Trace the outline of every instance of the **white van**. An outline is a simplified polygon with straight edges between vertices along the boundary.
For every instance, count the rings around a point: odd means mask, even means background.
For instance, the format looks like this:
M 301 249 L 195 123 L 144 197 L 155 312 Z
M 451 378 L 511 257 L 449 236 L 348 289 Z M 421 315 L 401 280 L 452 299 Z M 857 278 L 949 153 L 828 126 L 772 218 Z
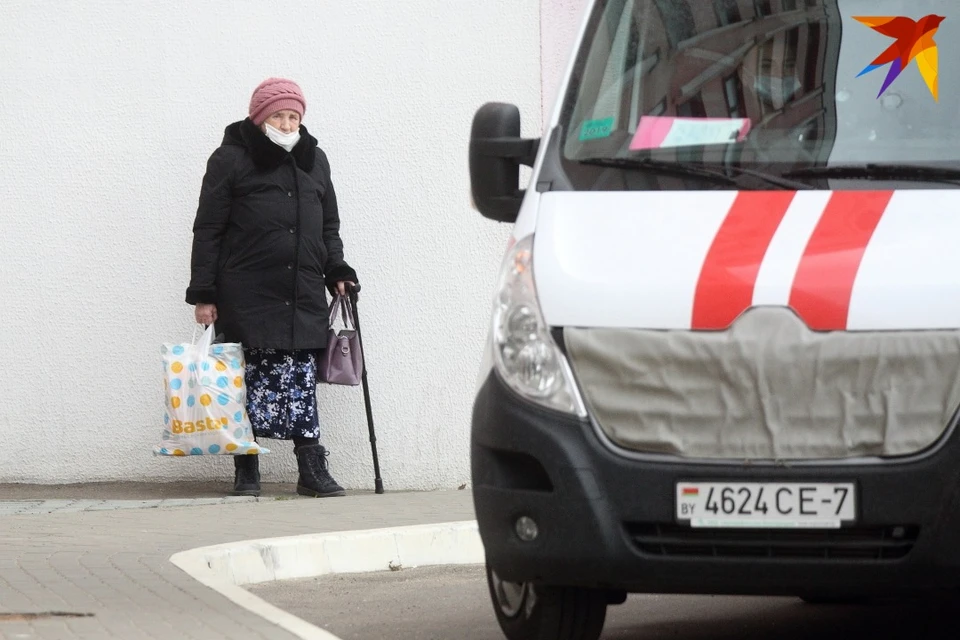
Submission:
M 960 435 L 955 434 L 960 392 L 960 6 L 955 0 L 594 0 L 577 42 L 555 111 L 541 140 L 521 140 L 519 111 L 511 105 L 487 104 L 474 119 L 470 157 L 473 198 L 483 216 L 515 225 L 495 294 L 491 330 L 473 412 L 471 452 L 473 492 L 495 611 L 508 639 L 598 639 L 608 605 L 635 593 L 777 594 L 818 602 L 960 587 Z M 529 187 L 519 190 L 520 164 L 533 166 Z M 947 62 L 938 70 L 938 44 Z

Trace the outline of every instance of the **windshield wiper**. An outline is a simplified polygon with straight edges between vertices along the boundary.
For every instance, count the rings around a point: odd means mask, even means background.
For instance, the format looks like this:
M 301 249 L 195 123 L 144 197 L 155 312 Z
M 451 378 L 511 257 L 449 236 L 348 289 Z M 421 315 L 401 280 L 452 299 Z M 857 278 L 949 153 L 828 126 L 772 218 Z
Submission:
M 648 159 L 620 158 L 611 157 L 596 157 L 577 160 L 580 164 L 584 164 L 616 168 L 637 169 L 643 169 L 658 173 L 672 174 L 678 176 L 699 178 L 729 185 L 736 185 L 736 180 L 722 173 L 700 168 L 689 164 L 659 161 Z
M 842 165 L 801 168 L 785 173 L 784 176 L 801 177 L 819 177 L 845 179 L 885 180 L 898 180 L 936 182 L 960 185 L 960 169 L 904 164 L 878 164 L 868 163 L 860 165 Z
M 735 178 L 722 172 L 713 170 L 700 166 L 684 163 L 661 161 L 648 158 L 619 158 L 597 157 L 577 160 L 581 163 L 602 166 L 643 170 L 686 177 L 702 178 L 716 182 L 735 186 L 739 184 Z M 731 169 L 739 175 L 748 175 L 787 189 L 812 189 L 810 185 L 785 179 L 778 176 L 754 170 L 735 167 Z

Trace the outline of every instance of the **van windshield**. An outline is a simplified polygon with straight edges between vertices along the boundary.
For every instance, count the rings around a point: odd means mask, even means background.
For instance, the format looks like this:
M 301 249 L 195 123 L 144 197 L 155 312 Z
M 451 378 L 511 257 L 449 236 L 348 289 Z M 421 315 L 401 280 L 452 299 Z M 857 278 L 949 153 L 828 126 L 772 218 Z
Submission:
M 608 173 L 657 173 L 659 177 L 620 184 L 619 188 L 663 188 L 673 180 L 685 188 L 744 188 L 744 180 L 758 188 L 798 188 L 821 179 L 844 180 L 843 188 L 874 188 L 876 180 L 901 182 L 900 188 L 949 188 L 960 183 L 960 4 L 956 0 L 596 0 L 561 112 L 560 162 L 576 188 L 602 188 Z

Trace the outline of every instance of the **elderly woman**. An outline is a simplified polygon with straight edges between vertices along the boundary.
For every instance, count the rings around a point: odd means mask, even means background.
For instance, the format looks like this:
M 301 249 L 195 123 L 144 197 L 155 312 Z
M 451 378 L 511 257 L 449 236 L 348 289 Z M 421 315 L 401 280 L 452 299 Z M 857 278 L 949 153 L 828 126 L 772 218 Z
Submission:
M 328 158 L 301 122 L 307 107 L 302 91 L 294 81 L 270 77 L 254 90 L 246 119 L 227 126 L 223 141 L 208 160 L 193 231 L 191 278 L 185 301 L 195 306 L 196 322 L 214 326 L 226 341 L 242 343 L 246 359 L 247 409 L 256 437 L 293 440 L 299 471 L 297 493 L 313 497 L 342 496 L 344 491 L 328 472 L 327 451 L 319 442 L 320 429 L 316 404 L 317 355 L 326 345 L 328 322 L 326 289 L 343 294 L 357 279 L 355 271 L 345 262 L 338 208 Z M 235 495 L 260 495 L 259 463 L 256 454 L 235 456 Z

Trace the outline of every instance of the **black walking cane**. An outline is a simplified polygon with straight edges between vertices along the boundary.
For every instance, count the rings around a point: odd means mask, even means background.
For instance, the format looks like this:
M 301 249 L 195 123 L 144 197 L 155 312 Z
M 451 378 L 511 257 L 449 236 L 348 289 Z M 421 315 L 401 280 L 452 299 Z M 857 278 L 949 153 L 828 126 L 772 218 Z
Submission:
M 373 460 L 375 476 L 375 494 L 384 494 L 383 482 L 381 478 L 374 425 L 367 374 L 367 355 L 363 347 L 357 308 L 358 293 L 362 287 L 358 284 L 348 284 L 349 296 L 352 306 L 354 326 L 363 358 L 362 381 L 363 393 Z

